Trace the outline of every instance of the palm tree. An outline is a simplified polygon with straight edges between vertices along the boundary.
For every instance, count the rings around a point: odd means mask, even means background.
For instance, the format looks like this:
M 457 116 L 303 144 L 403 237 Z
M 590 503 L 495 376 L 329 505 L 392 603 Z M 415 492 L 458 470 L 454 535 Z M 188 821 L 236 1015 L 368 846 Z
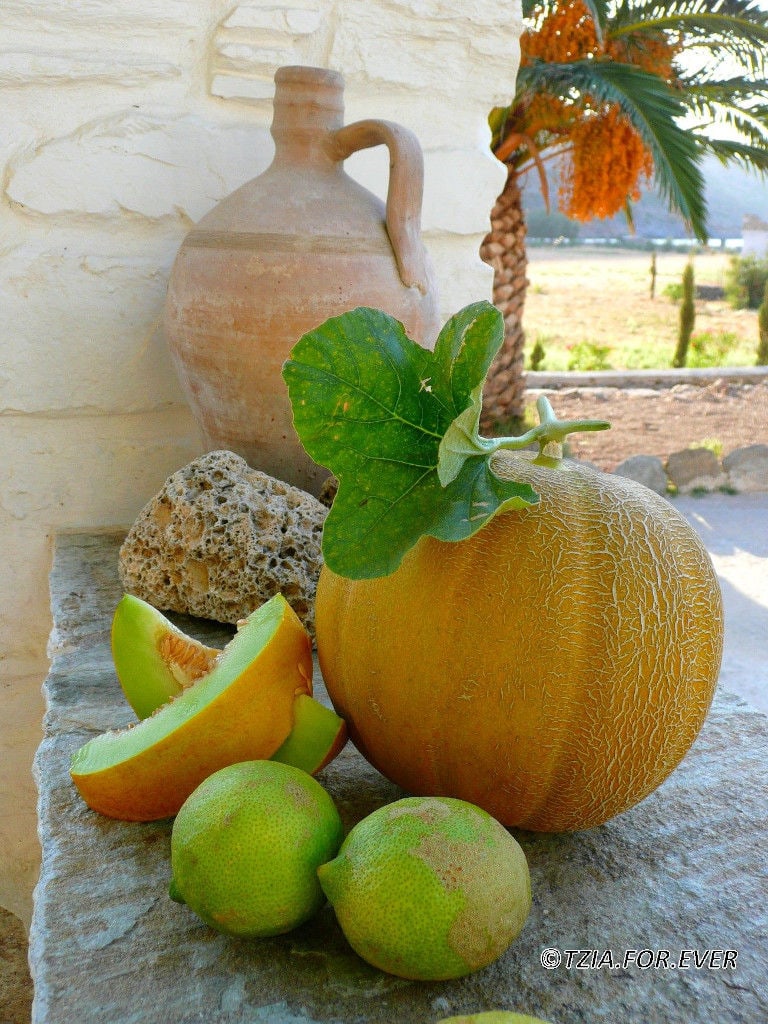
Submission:
M 493 109 L 490 118 L 493 152 L 507 166 L 507 180 L 491 214 L 491 229 L 481 248 L 481 257 L 494 267 L 494 302 L 505 318 L 505 341 L 489 373 L 484 393 L 483 426 L 522 416 L 524 391 L 522 315 L 528 281 L 522 191 L 524 175 L 535 169 L 548 206 L 547 162 L 557 160 L 560 180 L 558 207 L 574 220 L 611 216 L 624 208 L 631 225 L 632 204 L 652 181 L 698 239 L 707 241 L 704 182 L 699 163 L 705 152 L 763 173 L 768 171 L 768 14 L 756 0 L 522 0 L 525 23 L 515 97 L 507 107 Z

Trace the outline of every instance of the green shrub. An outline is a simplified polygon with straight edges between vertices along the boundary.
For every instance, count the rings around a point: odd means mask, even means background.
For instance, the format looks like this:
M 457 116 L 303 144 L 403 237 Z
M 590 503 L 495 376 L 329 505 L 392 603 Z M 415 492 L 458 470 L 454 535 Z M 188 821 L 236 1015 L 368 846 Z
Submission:
M 536 341 L 530 354 L 529 363 L 530 370 L 537 371 L 541 369 L 546 355 L 540 335 Z
M 766 284 L 768 280 L 768 259 L 759 259 L 751 256 L 746 258 L 732 257 L 726 274 L 725 291 L 726 299 L 735 308 L 757 309 L 763 300 Z
M 704 331 L 691 335 L 687 361 L 687 365 L 692 368 L 720 367 L 729 365 L 729 354 L 739 345 L 740 339 L 734 332 L 722 332 L 715 334 L 709 331 Z
M 683 296 L 683 285 L 679 282 L 672 282 L 665 286 L 662 294 L 672 302 L 679 302 Z
M 608 359 L 611 350 L 610 346 L 600 344 L 590 340 L 583 340 L 568 347 L 569 351 L 568 370 L 587 371 L 612 369 Z
M 705 437 L 700 441 L 691 445 L 692 448 L 698 448 L 707 449 L 713 452 L 718 459 L 722 458 L 723 452 L 723 442 L 717 438 Z

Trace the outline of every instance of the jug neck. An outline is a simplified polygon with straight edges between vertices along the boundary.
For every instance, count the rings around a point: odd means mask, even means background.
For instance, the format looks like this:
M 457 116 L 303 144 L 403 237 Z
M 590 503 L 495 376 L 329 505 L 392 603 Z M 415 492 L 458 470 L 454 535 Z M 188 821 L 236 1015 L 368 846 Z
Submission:
M 341 173 L 342 165 L 331 144 L 332 134 L 344 125 L 343 75 L 327 69 L 296 66 L 279 68 L 275 75 L 276 88 L 271 132 L 275 145 L 274 165 L 306 166 L 321 171 Z

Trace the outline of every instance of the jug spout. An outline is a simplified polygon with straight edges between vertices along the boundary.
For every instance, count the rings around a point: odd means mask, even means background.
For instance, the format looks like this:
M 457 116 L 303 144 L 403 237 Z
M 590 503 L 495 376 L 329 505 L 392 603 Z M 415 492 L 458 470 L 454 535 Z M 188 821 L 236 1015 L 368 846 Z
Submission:
M 298 66 L 285 66 L 275 73 L 275 91 L 271 132 L 276 147 L 274 162 L 279 165 L 314 165 L 327 170 L 339 164 L 339 157 L 333 150 L 331 142 L 333 135 L 344 123 L 343 76 L 336 71 L 320 68 Z

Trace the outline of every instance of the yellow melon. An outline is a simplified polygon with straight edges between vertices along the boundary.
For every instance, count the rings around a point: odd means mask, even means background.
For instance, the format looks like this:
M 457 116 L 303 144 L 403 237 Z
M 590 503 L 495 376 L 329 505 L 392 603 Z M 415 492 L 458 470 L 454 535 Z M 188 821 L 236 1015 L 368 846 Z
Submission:
M 493 457 L 498 476 L 532 484 L 541 501 L 529 509 L 501 513 L 470 539 L 452 544 L 424 536 L 389 577 L 352 581 L 323 568 L 316 599 L 317 648 L 322 672 L 337 712 L 347 721 L 354 744 L 383 774 L 413 794 L 455 796 L 479 805 L 507 825 L 549 832 L 593 827 L 636 804 L 664 781 L 687 752 L 705 720 L 719 672 L 723 635 L 721 595 L 711 561 L 698 535 L 666 499 L 632 481 L 531 452 L 502 452 Z

